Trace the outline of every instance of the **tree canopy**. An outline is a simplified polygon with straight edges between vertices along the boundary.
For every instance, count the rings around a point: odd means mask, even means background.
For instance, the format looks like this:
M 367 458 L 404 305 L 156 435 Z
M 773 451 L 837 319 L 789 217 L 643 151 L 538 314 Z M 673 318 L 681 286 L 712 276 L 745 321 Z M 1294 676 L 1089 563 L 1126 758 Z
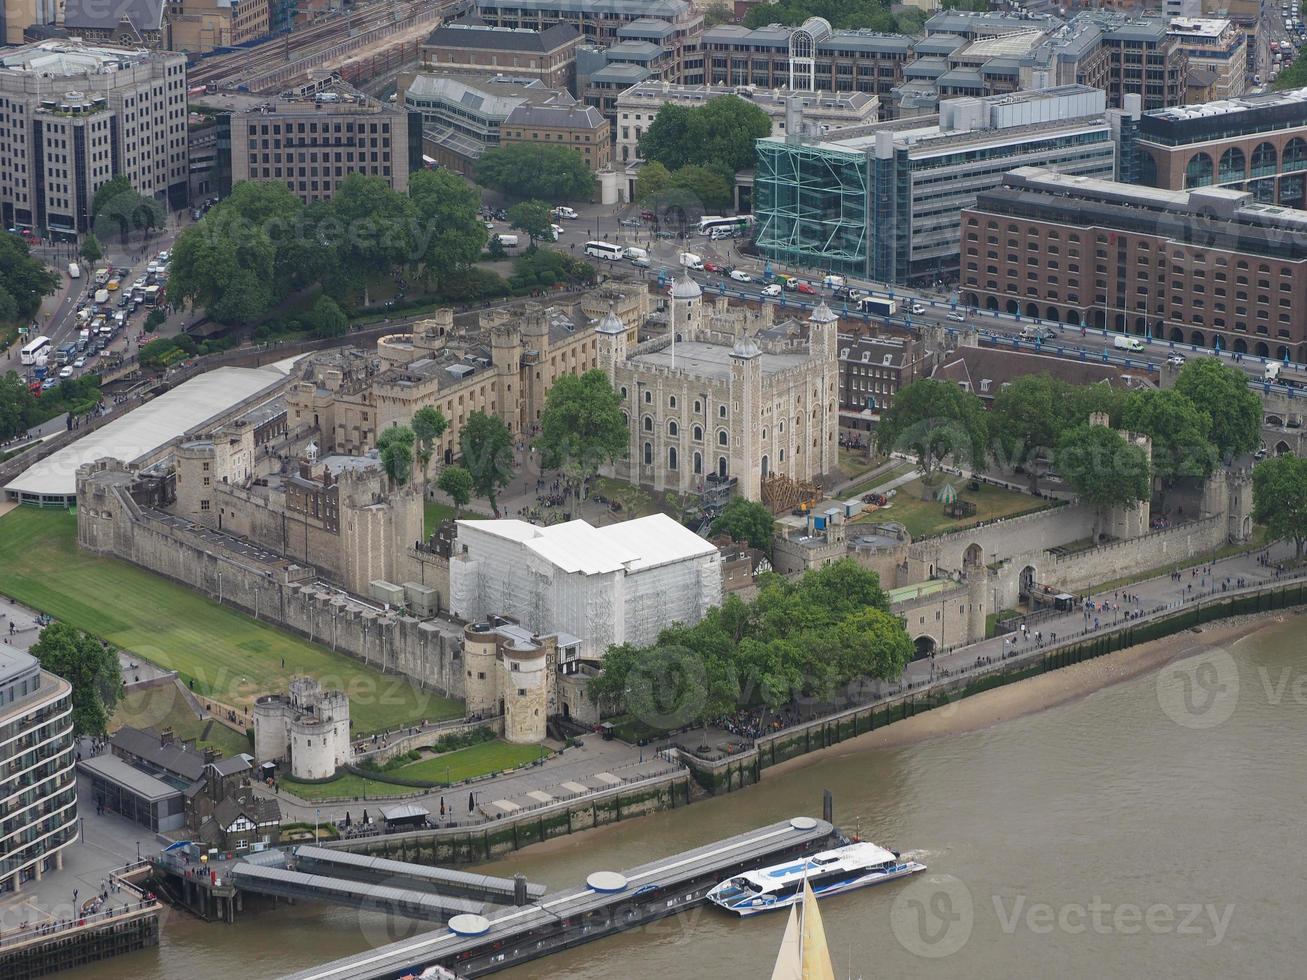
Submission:
M 897 394 L 891 407 L 883 416 L 877 432 L 878 445 L 883 453 L 898 451 L 915 454 L 926 476 L 930 475 L 935 465 L 950 456 L 960 465 L 969 464 L 973 470 L 983 470 L 986 457 L 987 421 L 982 403 L 978 397 L 950 382 L 922 379 L 905 386 Z
M 841 686 L 861 679 L 898 677 L 912 654 L 912 644 L 899 619 L 891 613 L 876 575 L 847 558 L 791 581 L 771 573 L 760 578 L 758 597 L 747 603 L 732 595 L 694 626 L 673 625 L 664 630 L 652 647 L 613 646 L 605 654 L 602 673 L 591 682 L 590 695 L 597 702 L 619 703 L 647 725 L 665 730 L 706 722 L 742 707 L 780 708 L 800 696 L 833 699 Z
M 1248 376 L 1242 371 L 1213 357 L 1203 357 L 1188 362 L 1179 373 L 1174 388 L 1183 395 L 1200 411 L 1207 415 L 1210 425 L 1210 437 L 1220 455 L 1226 459 L 1255 450 L 1259 444 L 1262 413 L 1261 399 L 1248 387 Z
M 329 296 L 323 295 L 318 297 L 308 315 L 306 321 L 313 331 L 315 336 L 321 338 L 339 337 L 345 334 L 349 328 L 349 319 L 338 304 Z
M 475 411 L 470 414 L 461 429 L 459 439 L 463 466 L 471 476 L 473 486 L 478 495 L 486 498 L 494 514 L 498 517 L 497 497 L 500 490 L 508 486 L 514 471 L 513 439 L 507 427 L 498 417 Z
M 1205 477 L 1211 474 L 1217 465 L 1217 450 L 1211 439 L 1211 421 L 1207 414 L 1199 409 L 1179 390 L 1173 388 L 1161 390 L 1153 389 L 1132 392 L 1127 401 L 1121 422 L 1130 430 L 1147 434 L 1152 440 L 1152 472 L 1168 486 L 1185 477 Z
M 1111 428 L 1084 423 L 1063 433 L 1057 449 L 1056 462 L 1059 471 L 1084 502 L 1095 509 L 1093 540 L 1096 544 L 1100 536 L 1103 513 L 1112 507 L 1133 507 L 1149 496 L 1150 480 L 1148 457 L 1143 448 L 1127 441 L 1121 434 Z
M 689 107 L 669 103 L 661 108 L 639 140 L 639 154 L 647 163 L 658 162 L 673 172 L 689 166 L 710 167 L 726 180 L 731 180 L 736 171 L 754 166 L 756 140 L 771 135 L 771 119 L 760 107 L 735 95 L 722 95 L 709 100 L 701 106 Z
M 529 198 L 558 202 L 589 200 L 594 190 L 595 176 L 576 150 L 563 145 L 518 143 L 489 150 L 479 158 L 476 173 L 477 183 L 518 199 Z
M 752 547 L 763 550 L 770 554 L 775 524 L 774 516 L 763 504 L 740 497 L 733 497 L 710 526 L 712 535 L 727 534 L 736 542 L 746 542 Z
M 444 467 L 435 485 L 450 498 L 455 506 L 455 518 L 470 503 L 474 489 L 472 478 L 469 472 L 461 466 L 453 465 Z
M 863 28 L 885 33 L 917 34 L 924 22 L 919 13 L 910 7 L 897 17 L 891 12 L 889 0 L 782 0 L 775 3 L 767 3 L 751 6 L 744 20 L 744 26 L 751 28 L 761 27 L 774 23 L 797 25 L 814 16 L 826 18 L 836 29 L 852 29 Z M 989 9 L 985 0 L 945 0 L 944 6 L 983 10 Z
M 417 223 L 413 242 L 415 258 L 424 266 L 429 283 L 442 276 L 456 276 L 477 261 L 487 241 L 487 232 L 477 213 L 480 203 L 478 194 L 464 179 L 447 169 L 425 170 L 410 175 L 408 192 L 413 204 Z
M 447 431 L 449 423 L 439 408 L 428 405 L 418 409 L 411 420 L 411 427 L 416 437 L 416 457 L 425 484 L 428 477 L 430 462 L 434 452 L 435 443 Z
M 90 634 L 64 623 L 57 622 L 45 627 L 30 651 L 44 669 L 68 681 L 72 687 L 72 717 L 75 736 L 103 736 L 122 690 L 121 670 L 116 650 Z
M 31 256 L 28 246 L 19 236 L 12 234 L 0 234 L 0 322 L 30 319 L 38 310 L 43 297 L 56 291 L 60 282 L 59 277 L 41 261 Z
M 530 200 L 516 203 L 508 209 L 508 215 L 511 226 L 525 232 L 533 244 L 537 240 L 546 240 L 552 238 L 552 217 L 548 203 L 537 200 Z
M 541 454 L 544 468 L 559 469 L 579 488 L 587 478 L 596 475 L 603 464 L 612 462 L 627 451 L 629 439 L 627 424 L 622 414 L 618 397 L 605 373 L 597 368 L 580 375 L 569 374 L 561 375 L 547 393 L 540 421 L 540 431 L 533 445 Z
M 406 426 L 395 425 L 385 429 L 377 436 L 376 443 L 382 465 L 393 486 L 400 486 L 407 483 L 412 473 L 412 467 L 415 438 L 414 430 Z
M 1307 540 L 1307 458 L 1285 455 L 1261 460 L 1253 469 L 1253 519 L 1266 526 L 1273 537 L 1294 540 L 1296 549 L 1296 558 L 1301 560 Z
M 104 241 L 115 236 L 125 243 L 135 231 L 150 232 L 165 226 L 167 219 L 167 212 L 161 203 L 138 192 L 125 175 L 119 175 L 102 184 L 97 190 L 92 200 L 91 219 L 96 237 Z
M 79 249 L 79 255 L 88 263 L 93 264 L 103 257 L 103 250 L 99 241 L 93 233 L 88 233 L 83 239 Z

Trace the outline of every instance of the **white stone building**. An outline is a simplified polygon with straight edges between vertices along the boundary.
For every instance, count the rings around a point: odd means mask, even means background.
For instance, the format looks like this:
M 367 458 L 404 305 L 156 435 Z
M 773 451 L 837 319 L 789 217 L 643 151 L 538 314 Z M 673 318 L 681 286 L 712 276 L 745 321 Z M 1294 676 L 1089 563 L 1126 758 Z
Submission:
M 598 528 L 578 520 L 543 528 L 518 520 L 460 521 L 450 568 L 450 610 L 454 617 L 476 623 L 495 616 L 509 617 L 534 634 L 565 634 L 578 641 L 559 651 L 559 658 L 599 661 L 609 646 L 626 642 L 644 646 L 655 641 L 660 630 L 676 622 L 693 625 L 712 607 L 720 604 L 722 592 L 721 561 L 717 548 L 665 515 L 659 514 Z
M 343 691 L 324 691 L 316 681 L 307 677 L 298 677 L 291 681 L 289 695 L 271 695 L 260 698 L 254 707 L 256 764 L 270 761 L 280 763 L 284 772 L 298 779 L 324 779 L 332 777 L 340 765 L 349 763 L 352 758 L 348 698 Z
M 760 314 L 743 308 L 731 310 L 723 298 L 706 310 L 700 286 L 687 276 L 674 283 L 671 298 L 671 327 L 667 334 L 631 348 L 619 321 L 606 319 L 599 325 L 599 362 L 618 392 L 630 430 L 630 455 L 615 465 L 617 477 L 658 490 L 697 492 L 707 480 L 736 478 L 740 494 L 751 500 L 761 500 L 762 477 L 780 473 L 796 481 L 816 480 L 836 467 L 839 398 L 838 317 L 823 303 L 806 322 L 772 323 L 769 303 Z

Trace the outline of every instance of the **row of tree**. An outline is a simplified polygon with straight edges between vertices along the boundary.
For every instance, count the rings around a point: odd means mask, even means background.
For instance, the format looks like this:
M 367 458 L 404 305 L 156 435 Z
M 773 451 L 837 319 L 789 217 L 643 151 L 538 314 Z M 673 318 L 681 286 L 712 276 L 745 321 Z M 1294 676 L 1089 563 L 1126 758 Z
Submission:
M 913 654 L 912 644 L 899 618 L 892 614 L 876 574 L 845 558 L 792 581 L 770 572 L 760 577 L 757 597 L 747 603 L 733 594 L 695 626 L 674 625 L 662 631 L 653 646 L 616 645 L 606 651 L 603 671 L 591 683 L 589 691 L 595 702 L 619 706 L 653 729 L 668 730 L 706 723 L 745 708 L 779 709 L 801 696 L 831 701 L 845 685 L 866 679 L 897 678 Z
M 237 184 L 232 194 L 179 236 L 174 247 L 168 294 L 174 305 L 187 301 L 204 307 L 212 318 L 225 324 L 257 321 L 293 293 L 320 286 L 336 305 L 354 305 L 365 297 L 369 281 L 398 269 L 407 269 L 436 292 L 445 280 L 458 280 L 482 254 L 488 235 L 478 215 L 479 196 L 461 177 L 447 170 L 424 170 L 411 175 L 408 193 L 392 191 L 383 178 L 356 173 L 343 180 L 332 200 L 305 205 L 283 184 L 250 181 Z
M 526 144 L 520 143 L 494 148 L 484 153 L 477 162 L 476 183 L 497 190 L 514 199 L 533 198 L 556 202 L 589 201 L 593 195 L 595 183 L 594 174 L 576 149 L 556 144 Z
M 1154 478 L 1167 488 L 1183 478 L 1209 476 L 1220 462 L 1257 448 L 1262 409 L 1243 372 L 1214 358 L 1200 358 L 1185 365 L 1172 388 L 1129 391 L 1105 384 L 1073 385 L 1042 374 L 1023 376 L 998 393 L 988 414 L 979 398 L 951 383 L 926 379 L 904 387 L 882 418 L 877 440 L 881 451 L 906 451 L 916 455 L 927 477 L 945 457 L 980 472 L 992 461 L 1007 469 L 1025 468 L 1036 491 L 1040 468 L 1052 464 L 1085 501 L 1099 509 L 1129 505 L 1148 497 Z M 1142 448 L 1124 439 L 1114 428 L 1145 434 L 1151 441 L 1151 463 Z M 1113 428 L 1088 425 L 1091 413 L 1105 414 Z
M 637 179 L 636 196 L 641 203 L 657 204 L 660 197 L 668 198 L 667 207 L 683 206 L 684 200 L 698 201 L 701 209 L 719 210 L 730 205 L 736 171 L 754 166 L 755 142 L 771 133 L 771 118 L 758 106 L 734 94 L 710 99 L 701 106 L 691 107 L 669 104 L 662 107 L 639 140 L 639 154 L 646 162 Z
M 8 440 L 63 413 L 83 414 L 95 408 L 100 401 L 99 376 L 94 374 L 60 380 L 58 384 L 37 396 L 30 391 L 25 380 L 15 372 L 10 371 L 0 376 L 0 441 Z

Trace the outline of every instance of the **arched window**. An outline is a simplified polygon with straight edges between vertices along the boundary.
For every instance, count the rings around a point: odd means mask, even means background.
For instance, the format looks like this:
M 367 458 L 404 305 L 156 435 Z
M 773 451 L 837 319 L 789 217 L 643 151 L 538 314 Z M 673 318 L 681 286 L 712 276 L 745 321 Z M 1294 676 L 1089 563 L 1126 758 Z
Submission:
M 676 470 L 678 465 L 678 457 L 676 447 L 669 447 L 668 452 L 668 468 L 671 470 Z
M 761 432 L 761 439 L 765 441 L 767 438 L 767 430 L 765 426 Z
M 643 428 L 645 432 L 653 432 L 653 420 L 651 416 L 645 415 L 643 421 Z
M 649 442 L 645 442 L 643 448 L 643 456 L 645 465 L 652 465 L 652 444 Z
M 1246 160 L 1244 152 L 1239 147 L 1231 147 L 1221 155 L 1219 169 L 1219 183 L 1241 182 L 1246 179 Z
M 695 423 L 692 430 L 692 436 L 695 441 L 703 441 L 703 430 L 701 426 Z
M 669 420 L 668 425 L 668 435 L 674 437 L 678 435 L 679 431 L 679 427 L 676 420 Z
M 627 388 L 625 386 L 621 386 L 619 390 L 619 395 L 620 399 L 625 400 L 628 394 Z
M 677 399 L 674 395 L 669 397 L 669 408 L 673 409 L 677 409 Z
M 644 393 L 644 401 L 647 405 L 652 403 L 652 393 L 647 390 Z
M 1274 146 L 1268 142 L 1264 142 L 1257 145 L 1253 152 L 1251 159 L 1251 177 L 1257 177 L 1275 176 L 1277 170 L 1277 152 Z
M 1289 140 L 1284 148 L 1282 162 L 1282 170 L 1286 172 L 1297 171 L 1307 169 L 1307 141 L 1300 137 L 1296 137 Z
M 703 469 L 702 455 L 698 452 L 693 453 L 693 471 L 695 475 L 702 475 Z
M 1190 188 L 1206 186 L 1211 184 L 1214 170 L 1212 158 L 1206 153 L 1200 152 L 1191 157 L 1186 167 L 1185 182 L 1186 188 Z
M 696 399 L 693 404 L 693 410 L 695 414 L 702 414 L 702 404 L 700 400 Z
M 718 435 L 718 445 L 724 447 L 728 445 L 728 436 L 726 430 L 719 430 Z
M 719 406 L 719 417 L 723 419 L 727 417 L 727 406 L 723 404 Z

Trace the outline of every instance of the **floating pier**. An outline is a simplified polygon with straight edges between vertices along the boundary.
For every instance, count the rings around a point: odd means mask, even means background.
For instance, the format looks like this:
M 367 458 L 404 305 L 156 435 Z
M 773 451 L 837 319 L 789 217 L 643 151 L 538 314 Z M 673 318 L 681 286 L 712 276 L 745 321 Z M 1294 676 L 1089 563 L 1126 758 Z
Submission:
M 290 975 L 285 980 L 393 980 L 438 965 L 462 977 L 479 977 L 690 909 L 703 901 L 708 891 L 722 880 L 740 872 L 829 848 L 838 836 L 830 820 L 797 817 L 622 872 L 597 869 L 588 875 L 584 886 L 547 894 L 530 904 L 488 912 L 459 914 L 444 928 Z

